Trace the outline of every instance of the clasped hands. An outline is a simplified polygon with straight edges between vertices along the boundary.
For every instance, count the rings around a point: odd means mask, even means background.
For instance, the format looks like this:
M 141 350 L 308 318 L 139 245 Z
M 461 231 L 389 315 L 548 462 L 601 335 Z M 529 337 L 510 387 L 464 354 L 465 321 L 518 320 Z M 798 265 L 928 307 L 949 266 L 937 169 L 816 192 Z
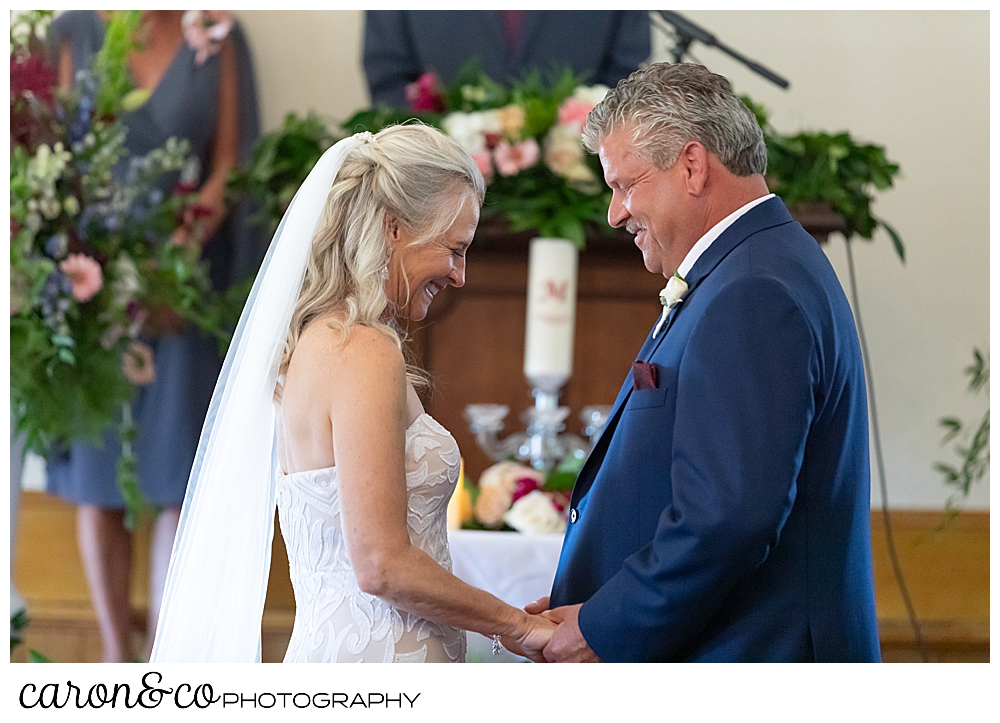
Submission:
M 548 609 L 549 598 L 546 596 L 524 607 L 525 612 L 532 616 L 531 620 L 535 624 L 518 640 L 503 638 L 502 643 L 511 651 L 524 656 L 535 662 L 601 662 L 588 645 L 579 628 L 578 619 L 580 604 Z

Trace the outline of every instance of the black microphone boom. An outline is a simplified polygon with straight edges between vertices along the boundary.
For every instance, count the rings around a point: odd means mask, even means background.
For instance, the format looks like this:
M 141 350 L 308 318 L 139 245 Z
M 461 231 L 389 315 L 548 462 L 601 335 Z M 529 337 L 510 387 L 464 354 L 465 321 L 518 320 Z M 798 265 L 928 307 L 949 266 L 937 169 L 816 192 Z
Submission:
M 753 71 L 766 78 L 780 87 L 786 89 L 790 86 L 788 81 L 758 63 L 749 59 L 722 43 L 711 33 L 673 11 L 656 11 L 664 20 L 673 26 L 677 35 L 676 44 L 672 51 L 674 62 L 682 62 L 683 57 L 692 41 L 697 41 L 710 47 L 715 47 L 737 60 Z

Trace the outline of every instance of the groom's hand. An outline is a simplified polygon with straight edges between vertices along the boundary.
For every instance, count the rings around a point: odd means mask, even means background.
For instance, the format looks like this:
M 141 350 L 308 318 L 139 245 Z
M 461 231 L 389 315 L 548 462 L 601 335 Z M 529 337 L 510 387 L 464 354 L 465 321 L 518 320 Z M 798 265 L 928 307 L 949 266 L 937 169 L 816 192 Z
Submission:
M 601 662 L 597 655 L 591 649 L 583 636 L 578 623 L 578 616 L 581 605 L 576 605 L 559 607 L 546 613 L 546 617 L 558 624 L 543 652 L 544 659 L 551 662 Z M 545 599 L 546 607 L 549 600 Z

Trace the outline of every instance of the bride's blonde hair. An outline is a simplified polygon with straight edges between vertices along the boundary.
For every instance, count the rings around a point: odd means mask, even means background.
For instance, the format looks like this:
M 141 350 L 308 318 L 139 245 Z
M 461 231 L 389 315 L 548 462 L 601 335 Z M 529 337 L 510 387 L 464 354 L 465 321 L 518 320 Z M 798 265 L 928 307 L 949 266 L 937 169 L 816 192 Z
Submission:
M 447 231 L 455 221 L 467 196 L 474 196 L 481 206 L 485 193 L 485 182 L 475 162 L 457 142 L 434 128 L 417 123 L 388 127 L 365 140 L 346 156 L 332 186 L 311 244 L 306 272 L 290 323 L 278 372 L 284 375 L 303 329 L 316 318 L 336 309 L 340 314 L 327 323 L 342 332 L 345 341 L 352 325 L 366 325 L 387 334 L 402 350 L 403 342 L 385 287 L 391 249 L 389 240 L 393 223 L 399 223 L 416 236 L 415 244 L 423 243 Z M 408 364 L 407 377 L 418 386 L 426 385 L 426 376 Z M 280 384 L 275 395 L 280 399 Z

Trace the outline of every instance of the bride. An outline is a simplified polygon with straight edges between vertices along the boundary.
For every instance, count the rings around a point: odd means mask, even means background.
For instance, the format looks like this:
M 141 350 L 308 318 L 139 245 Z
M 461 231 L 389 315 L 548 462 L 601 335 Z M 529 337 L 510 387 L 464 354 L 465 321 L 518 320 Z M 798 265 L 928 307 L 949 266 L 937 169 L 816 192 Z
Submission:
M 297 611 L 285 662 L 464 662 L 466 629 L 481 633 L 538 662 L 554 623 L 512 607 L 451 575 L 445 511 L 459 474 L 459 451 L 453 437 L 424 411 L 415 390 L 425 378 L 405 363 L 396 319 L 423 320 L 435 294 L 448 286 L 463 286 L 466 254 L 478 223 L 485 183 L 473 160 L 456 142 L 432 128 L 414 123 L 346 138 L 327 151 L 304 182 L 280 224 L 239 323 L 203 430 L 173 550 L 151 662 L 259 662 L 260 631 L 276 505 L 287 548 Z

